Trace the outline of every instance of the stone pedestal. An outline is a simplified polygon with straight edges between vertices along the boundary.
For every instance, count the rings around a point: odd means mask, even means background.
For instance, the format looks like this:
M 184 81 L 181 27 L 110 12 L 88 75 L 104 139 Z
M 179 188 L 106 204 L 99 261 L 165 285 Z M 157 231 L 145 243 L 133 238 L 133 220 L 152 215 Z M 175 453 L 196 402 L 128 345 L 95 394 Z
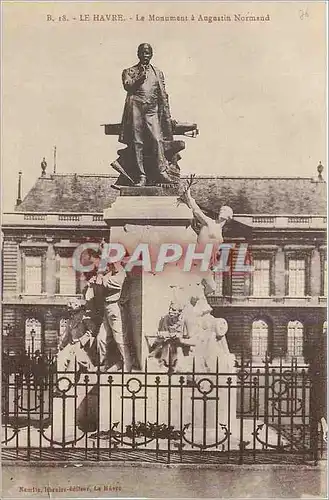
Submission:
M 162 243 L 168 243 L 179 244 L 183 247 L 196 241 L 196 236 L 190 225 L 193 216 L 191 211 L 186 205 L 177 203 L 178 192 L 174 195 L 175 188 L 168 188 L 165 197 L 163 188 L 148 187 L 144 188 L 124 188 L 112 206 L 104 211 L 104 219 L 111 228 L 110 237 L 110 242 L 123 244 L 131 256 L 138 244 L 147 243 L 150 252 L 152 267 L 151 272 L 135 267 L 128 278 L 130 287 L 130 306 L 128 310 L 131 322 L 132 338 L 134 344 L 136 359 L 133 365 L 137 368 L 144 368 L 145 363 L 148 353 L 147 339 L 157 334 L 159 321 L 162 316 L 167 313 L 170 301 L 174 298 L 176 288 L 191 283 L 191 273 L 182 271 L 180 263 L 166 264 L 162 273 L 154 271 L 159 250 Z
M 182 261 L 165 265 L 163 272 L 153 272 L 161 243 L 180 244 L 183 248 L 190 243 L 196 243 L 196 235 L 190 226 L 193 216 L 192 211 L 185 205 L 177 203 L 178 194 L 174 189 L 165 191 L 160 188 L 123 188 L 121 193 L 112 206 L 104 211 L 104 219 L 110 227 L 110 242 L 123 244 L 131 256 L 139 243 L 147 243 L 151 255 L 152 271 L 133 272 L 129 279 L 129 289 L 130 303 L 127 312 L 130 319 L 131 337 L 136 355 L 131 363 L 135 368 L 144 370 L 149 353 L 149 342 L 157 335 L 160 318 L 168 313 L 169 304 L 180 292 L 181 287 L 185 290 L 201 281 L 200 274 L 195 271 L 183 271 Z M 156 389 L 148 389 L 147 408 L 144 409 L 145 399 L 136 399 L 136 420 L 154 422 L 157 408 L 159 423 L 171 424 L 178 430 L 182 424 L 193 422 L 194 433 L 193 442 L 208 445 L 219 441 L 225 436 L 221 424 L 225 425 L 232 434 L 236 435 L 236 389 L 231 388 L 229 405 L 226 384 L 227 376 L 221 376 L 218 382 L 223 388 L 211 389 L 210 400 L 204 405 L 202 398 L 203 393 L 196 389 L 184 387 L 182 403 L 179 382 L 180 374 L 174 374 L 172 381 L 174 387 L 168 393 L 168 377 L 160 374 L 160 367 L 156 360 L 148 359 L 148 371 L 158 372 L 160 383 L 158 404 L 156 404 Z M 124 401 L 125 408 L 123 424 L 130 423 L 129 402 L 125 396 Z M 120 420 L 120 408 L 113 408 L 112 420 Z M 108 413 L 101 411 L 101 427 L 105 427 L 105 420 L 108 420 Z M 214 375 L 208 376 L 197 375 L 196 383 L 203 378 L 214 379 Z M 136 373 L 130 375 L 142 381 L 144 376 Z M 233 371 L 233 362 L 232 368 L 222 367 L 223 372 Z M 155 375 L 148 375 L 148 381 L 155 379 Z M 115 388 L 119 399 L 121 388 Z M 198 394 L 200 400 L 193 399 Z M 210 382 L 216 384 L 215 380 Z

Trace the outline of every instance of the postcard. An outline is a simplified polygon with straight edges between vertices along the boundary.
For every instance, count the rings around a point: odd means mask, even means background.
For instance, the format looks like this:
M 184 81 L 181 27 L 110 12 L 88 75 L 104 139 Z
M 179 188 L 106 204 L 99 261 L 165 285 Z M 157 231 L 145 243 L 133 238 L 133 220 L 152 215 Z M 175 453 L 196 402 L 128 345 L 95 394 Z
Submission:
M 327 408 L 326 402 L 327 268 L 327 186 L 326 3 L 322 2 L 69 2 L 2 2 L 2 371 L 2 498 L 325 498 L 326 492 Z

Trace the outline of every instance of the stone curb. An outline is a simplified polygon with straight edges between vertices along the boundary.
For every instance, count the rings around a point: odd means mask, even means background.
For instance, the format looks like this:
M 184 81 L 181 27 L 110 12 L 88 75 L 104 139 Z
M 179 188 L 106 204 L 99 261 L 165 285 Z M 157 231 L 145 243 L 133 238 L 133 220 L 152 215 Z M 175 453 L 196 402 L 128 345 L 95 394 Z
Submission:
M 144 468 L 172 468 L 191 469 L 234 470 L 234 469 L 239 470 L 243 469 L 256 470 L 286 469 L 293 470 L 327 470 L 327 461 L 323 460 L 319 461 L 317 465 L 311 463 L 305 464 L 219 464 L 205 464 L 185 463 L 167 464 L 163 463 L 137 462 L 99 461 L 100 462 L 84 461 L 75 463 L 62 461 L 14 461 L 2 460 L 2 467 L 8 466 L 15 467 L 60 467 L 64 468 L 97 467 L 111 467 L 115 468 L 120 467 L 135 468 L 139 467 Z

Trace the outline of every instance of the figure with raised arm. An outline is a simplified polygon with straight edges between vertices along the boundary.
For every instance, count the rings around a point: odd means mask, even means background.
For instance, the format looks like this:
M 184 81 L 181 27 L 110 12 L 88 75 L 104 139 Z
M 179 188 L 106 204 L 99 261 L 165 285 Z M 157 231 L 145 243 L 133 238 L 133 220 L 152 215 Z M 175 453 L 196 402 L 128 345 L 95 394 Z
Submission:
M 220 246 L 223 242 L 223 228 L 227 221 L 233 218 L 233 210 L 228 206 L 222 206 L 219 213 L 217 221 L 212 219 L 203 212 L 194 199 L 191 194 L 191 186 L 193 183 L 193 175 L 191 178 L 186 189 L 180 197 L 178 201 L 186 203 L 193 213 L 194 221 L 193 227 L 198 236 L 197 237 L 197 243 L 199 248 L 209 243 L 213 243 L 213 251 L 209 267 L 209 272 L 203 281 L 206 296 L 214 292 L 216 288 L 215 282 L 213 276 L 217 265 Z
M 119 141 L 131 147 L 138 173 L 138 180 L 135 185 L 140 186 L 145 186 L 149 176 L 145 168 L 145 148 L 151 149 L 154 163 L 152 167 L 156 172 L 156 177 L 159 182 L 170 184 L 171 180 L 166 171 L 168 167 L 168 162 L 165 156 L 164 145 L 164 140 L 173 140 L 172 122 L 169 107 L 168 98 L 165 88 L 163 72 L 150 63 L 153 53 L 152 47 L 147 43 L 141 43 L 138 48 L 137 52 L 139 63 L 123 71 L 122 76 L 123 86 L 127 93 L 119 137 Z

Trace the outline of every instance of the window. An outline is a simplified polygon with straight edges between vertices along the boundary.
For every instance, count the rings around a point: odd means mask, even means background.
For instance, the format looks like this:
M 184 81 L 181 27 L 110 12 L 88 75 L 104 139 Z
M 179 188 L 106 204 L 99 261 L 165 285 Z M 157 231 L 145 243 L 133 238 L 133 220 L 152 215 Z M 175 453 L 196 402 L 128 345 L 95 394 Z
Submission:
M 42 293 L 42 257 L 40 254 L 39 256 L 25 255 L 24 264 L 24 288 L 23 292 L 30 295 L 38 295 Z
M 326 336 L 327 332 L 327 322 L 326 320 L 323 324 L 323 332 Z
M 56 293 L 64 295 L 75 295 L 77 286 L 76 273 L 72 265 L 72 257 L 65 256 L 61 255 L 57 255 L 56 260 Z
M 289 259 L 288 264 L 288 295 L 292 297 L 294 296 L 297 297 L 305 296 L 305 263 L 306 263 L 305 259 Z
M 324 260 L 323 263 L 323 273 L 322 280 L 323 286 L 322 295 L 326 297 L 327 297 L 327 289 L 328 285 L 327 280 L 327 260 Z
M 287 356 L 296 357 L 303 357 L 303 324 L 298 321 L 290 321 L 288 324 L 287 348 Z
M 37 350 L 42 351 L 42 341 L 41 322 L 34 318 L 28 318 L 25 322 L 25 350 L 31 353 L 35 353 Z
M 266 296 L 270 296 L 270 259 L 260 259 L 256 258 L 253 262 L 254 267 L 253 276 L 253 280 L 252 295 L 257 297 Z
M 257 320 L 252 323 L 252 356 L 257 358 L 265 355 L 268 349 L 268 329 L 269 331 L 268 325 L 265 321 L 261 320 Z

